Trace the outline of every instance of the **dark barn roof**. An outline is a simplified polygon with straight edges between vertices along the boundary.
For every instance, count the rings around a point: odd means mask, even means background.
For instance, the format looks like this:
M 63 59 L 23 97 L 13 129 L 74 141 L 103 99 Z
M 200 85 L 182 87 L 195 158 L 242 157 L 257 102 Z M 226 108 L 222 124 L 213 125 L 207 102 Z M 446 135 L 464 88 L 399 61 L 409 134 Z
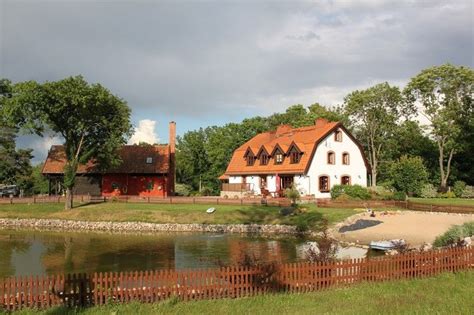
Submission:
M 119 166 L 108 170 L 104 173 L 110 173 L 119 174 L 123 173 L 130 174 L 165 174 L 169 172 L 170 168 L 169 161 L 170 161 L 169 154 L 170 150 L 168 145 L 138 146 L 140 145 L 125 145 L 118 152 L 122 162 Z M 44 174 L 63 174 L 63 170 L 66 162 L 65 148 L 61 145 L 53 145 L 49 151 L 42 172 Z M 93 161 L 89 161 L 88 163 L 79 165 L 77 174 L 92 174 L 99 173 Z M 147 158 L 151 158 L 151 163 L 147 163 Z

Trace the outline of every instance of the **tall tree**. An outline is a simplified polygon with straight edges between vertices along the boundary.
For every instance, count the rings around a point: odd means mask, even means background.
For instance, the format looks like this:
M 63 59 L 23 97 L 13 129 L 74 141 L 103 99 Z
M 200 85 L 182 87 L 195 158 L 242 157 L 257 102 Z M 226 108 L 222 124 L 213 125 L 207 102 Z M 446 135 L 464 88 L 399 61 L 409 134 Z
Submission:
M 391 138 L 394 132 L 399 117 L 403 114 L 408 114 L 403 105 L 401 92 L 398 87 L 393 87 L 385 82 L 361 91 L 357 90 L 345 97 L 345 111 L 356 131 L 360 137 L 368 153 L 368 158 L 371 168 L 371 180 L 372 186 L 376 186 L 380 158 L 385 153 L 387 140 Z
M 447 190 L 448 181 L 451 174 L 452 161 L 455 154 L 461 150 L 461 145 L 458 141 L 462 133 L 461 125 L 458 118 L 466 107 L 472 106 L 472 99 L 474 91 L 474 72 L 471 68 L 463 67 L 458 67 L 448 64 L 432 67 L 422 71 L 411 80 L 404 91 L 408 101 L 413 107 L 418 105 L 418 111 L 430 122 L 430 132 L 437 144 L 439 153 L 438 161 L 440 176 L 440 190 L 444 191 Z
M 130 116 L 130 110 L 125 101 L 113 95 L 105 88 L 99 84 L 89 84 L 80 76 L 75 76 L 58 81 L 41 84 L 32 81 L 16 84 L 13 91 L 14 95 L 9 103 L 10 113 L 23 113 L 25 119 L 21 122 L 25 126 L 41 126 L 40 131 L 46 128 L 60 135 L 64 140 L 64 145 L 66 156 L 66 164 L 64 168 L 64 185 L 66 189 L 66 196 L 65 209 L 71 209 L 73 205 L 72 190 L 74 186 L 78 165 L 93 159 L 100 171 L 120 162 L 117 152 L 118 148 L 125 143 L 131 131 Z

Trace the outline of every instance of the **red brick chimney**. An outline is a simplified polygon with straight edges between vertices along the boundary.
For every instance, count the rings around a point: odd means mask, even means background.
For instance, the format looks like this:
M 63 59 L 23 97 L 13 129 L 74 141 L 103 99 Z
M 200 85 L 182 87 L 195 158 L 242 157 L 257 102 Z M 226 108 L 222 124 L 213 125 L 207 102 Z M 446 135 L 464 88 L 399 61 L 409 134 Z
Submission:
M 276 131 L 276 135 L 280 135 L 288 132 L 292 130 L 292 128 L 290 125 L 286 124 L 283 124 L 278 126 Z
M 175 189 L 176 166 L 175 158 L 176 144 L 176 124 L 173 120 L 169 124 L 169 155 L 170 159 L 169 162 L 168 185 L 168 191 L 169 195 L 174 195 Z
M 317 118 L 315 121 L 315 126 L 318 127 L 323 127 L 325 125 L 329 123 L 330 122 L 326 119 L 322 118 Z

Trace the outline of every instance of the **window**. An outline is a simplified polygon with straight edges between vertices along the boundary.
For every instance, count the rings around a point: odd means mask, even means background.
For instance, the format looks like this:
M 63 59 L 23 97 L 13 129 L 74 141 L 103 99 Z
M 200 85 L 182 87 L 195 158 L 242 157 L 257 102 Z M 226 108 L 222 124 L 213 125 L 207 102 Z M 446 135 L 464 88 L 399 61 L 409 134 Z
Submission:
M 146 164 L 152 164 L 153 160 L 153 158 L 151 157 L 147 157 L 146 160 Z
M 247 166 L 253 166 L 255 161 L 255 156 L 251 155 L 249 155 L 246 157 L 247 161 Z
M 350 176 L 342 176 L 341 179 L 341 184 L 344 185 L 349 185 L 351 184 L 351 180 Z
M 327 158 L 327 164 L 329 164 L 334 165 L 335 163 L 335 153 L 331 151 L 329 153 L 328 151 Z
M 152 189 L 153 191 L 154 184 L 153 180 L 149 180 L 151 181 L 148 181 L 147 186 L 147 190 L 151 191 Z
M 294 179 L 293 176 L 282 176 L 281 179 L 281 189 L 285 189 L 290 188 L 293 184 Z
M 350 158 L 349 153 L 345 152 L 342 155 L 342 164 L 345 165 L 349 165 L 350 163 Z
M 283 162 L 283 158 L 284 158 L 282 153 L 280 152 L 278 152 L 275 156 L 275 164 L 282 164 Z
M 118 183 L 116 182 L 112 182 L 111 186 L 113 190 L 119 189 L 120 187 Z
M 329 192 L 329 177 L 325 175 L 319 177 L 319 191 L 322 192 Z
M 335 141 L 340 142 L 342 142 L 342 131 L 340 130 L 336 130 L 335 133 Z
M 290 154 L 290 161 L 292 164 L 299 163 L 300 157 L 300 153 L 296 151 L 292 151 Z
M 260 159 L 260 164 L 263 165 L 267 165 L 269 160 L 269 156 L 267 154 L 263 153 L 262 152 Z

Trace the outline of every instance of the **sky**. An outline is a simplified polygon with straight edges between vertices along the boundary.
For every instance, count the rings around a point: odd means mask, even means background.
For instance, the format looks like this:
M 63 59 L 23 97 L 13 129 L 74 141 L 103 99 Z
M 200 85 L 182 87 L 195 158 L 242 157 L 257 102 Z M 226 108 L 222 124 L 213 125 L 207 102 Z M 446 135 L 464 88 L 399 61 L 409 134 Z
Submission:
M 349 92 L 385 81 L 403 87 L 410 78 L 426 67 L 448 63 L 474 67 L 474 14 L 473 1 L 399 1 L 370 0 L 352 1 L 215 1 L 90 1 L 59 0 L 53 1 L 0 0 L 0 75 L 15 82 L 27 80 L 52 81 L 79 74 L 92 83 L 98 82 L 126 101 L 132 109 L 132 120 L 136 132 L 130 141 L 168 142 L 168 121 L 176 121 L 178 134 L 201 127 L 236 122 L 248 117 L 279 112 L 294 104 L 310 105 L 316 102 L 329 106 L 340 104 Z M 19 139 L 19 146 L 34 148 L 35 162 L 43 160 L 50 145 L 61 141 L 57 138 L 24 136 Z

